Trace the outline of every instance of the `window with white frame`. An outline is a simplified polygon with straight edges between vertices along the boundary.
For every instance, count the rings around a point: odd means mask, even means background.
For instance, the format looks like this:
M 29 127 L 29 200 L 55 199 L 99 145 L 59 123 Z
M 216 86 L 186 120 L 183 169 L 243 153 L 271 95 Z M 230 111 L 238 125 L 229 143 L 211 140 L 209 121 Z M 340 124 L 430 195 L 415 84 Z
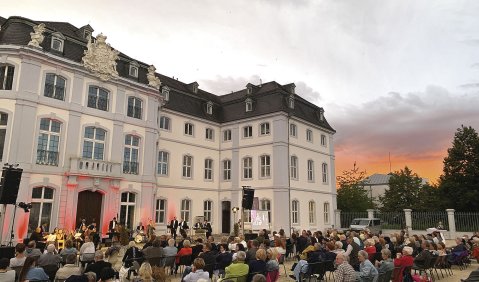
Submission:
M 313 134 L 312 130 L 308 129 L 306 131 L 306 140 L 310 142 L 314 141 L 313 140 Z
M 291 123 L 289 127 L 290 127 L 290 136 L 295 137 L 297 137 L 297 128 L 296 124 Z
M 290 160 L 290 175 L 291 179 L 298 179 L 298 160 L 297 156 L 291 156 Z
M 212 220 L 212 210 L 213 202 L 210 200 L 205 200 L 204 203 L 204 219 L 211 223 Z
M 129 69 L 129 74 L 132 78 L 133 77 L 137 78 L 138 76 L 138 66 L 133 64 L 130 64 Z
M 122 192 L 121 195 L 120 209 L 119 222 L 125 224 L 126 227 L 130 229 L 134 227 L 135 221 L 134 223 L 134 219 L 136 200 L 136 194 L 131 192 Z
M 312 160 L 308 160 L 307 163 L 307 169 L 308 181 L 314 181 L 314 161 Z
M 133 135 L 129 134 L 125 136 L 124 158 L 123 163 L 123 173 L 128 174 L 139 174 L 139 149 L 140 137 Z
M 232 133 L 230 129 L 226 129 L 228 130 L 224 130 L 223 133 L 223 141 L 231 141 L 232 139 Z
M 40 121 L 40 130 L 38 139 L 37 150 L 37 157 L 36 162 L 37 164 L 46 165 L 58 166 L 59 154 L 60 139 L 61 127 L 61 122 L 48 118 L 41 118 Z
M 327 146 L 327 141 L 326 136 L 327 135 L 321 134 L 321 145 L 323 146 Z
M 271 222 L 271 201 L 268 199 L 262 199 L 260 202 L 260 209 L 264 211 L 268 211 L 268 217 L 270 224 Z
M 330 218 L 329 214 L 330 206 L 328 202 L 325 202 L 324 205 L 324 222 L 325 224 L 329 224 Z
M 253 103 L 251 99 L 246 99 L 245 102 L 245 111 L 247 112 L 251 112 L 253 109 Z
M 315 224 L 316 222 L 316 206 L 314 201 L 309 201 L 309 205 L 308 203 L 309 209 L 309 224 Z
M 328 183 L 328 165 L 326 163 L 322 163 L 322 182 L 324 183 Z
M 14 74 L 14 66 L 5 64 L 0 64 L 0 90 L 12 90 Z
M 183 157 L 182 170 L 182 176 L 185 178 L 191 178 L 192 176 L 192 171 L 193 157 L 188 155 L 184 155 Z
M 85 128 L 83 146 L 83 150 L 82 157 L 88 159 L 103 160 L 104 158 L 105 143 L 106 135 L 106 131 L 100 128 L 90 126 Z
M 213 160 L 211 159 L 205 159 L 204 166 L 205 164 L 204 173 L 204 179 L 207 180 L 212 180 L 213 178 Z
M 294 97 L 292 96 L 291 95 L 288 99 L 288 106 L 290 109 L 294 109 Z
M 87 105 L 88 107 L 98 109 L 104 111 L 108 111 L 109 99 L 109 92 L 105 89 L 95 86 L 90 86 L 89 88 L 88 97 L 88 101 Z
M 223 180 L 231 180 L 231 160 L 224 160 L 223 163 Z
M 252 158 L 250 157 L 246 157 L 244 158 L 243 159 L 243 178 L 246 179 L 252 179 L 253 176 L 252 171 Z
M 29 213 L 28 233 L 32 232 L 39 226 L 46 225 L 46 232 L 50 231 L 51 217 L 53 207 L 54 195 L 54 189 L 47 187 L 36 187 L 32 189 L 32 198 L 31 202 L 32 206 Z
M 61 38 L 56 36 L 52 36 L 51 45 L 51 49 L 59 52 L 63 52 L 64 41 L 65 40 Z
M 7 126 L 8 118 L 8 114 L 3 112 L 0 112 L 0 163 L 3 159 L 3 152 L 5 147 L 5 143 Z
M 169 87 L 165 86 L 162 87 L 161 95 L 163 98 L 163 100 L 167 102 L 168 100 L 169 102 L 169 94 L 170 90 Z
M 291 209 L 292 215 L 292 223 L 295 224 L 299 224 L 299 201 L 297 200 L 293 200 L 291 204 L 292 205 Z
M 260 177 L 264 178 L 272 176 L 271 175 L 271 163 L 270 156 L 268 155 L 263 155 L 261 156 L 260 157 Z
M 212 115 L 213 111 L 213 104 L 212 102 L 208 102 L 206 106 L 206 110 L 207 114 Z
M 261 123 L 260 126 L 260 135 L 269 135 L 270 133 L 270 123 L 268 122 L 264 122 L 266 123 Z
M 243 214 L 244 222 L 247 223 L 251 223 L 251 210 L 245 209 L 244 210 Z
M 205 136 L 207 140 L 214 140 L 214 130 L 211 128 L 206 128 L 205 131 Z
M 155 222 L 158 224 L 165 224 L 167 223 L 166 216 L 167 204 L 167 200 L 165 199 L 158 199 L 156 200 L 155 211 Z
M 46 73 L 44 92 L 44 96 L 52 98 L 63 101 L 65 98 L 65 88 L 66 82 L 65 78 L 62 77 L 58 75 L 52 73 L 48 73 L 47 75 Z
M 190 213 L 191 215 L 191 200 L 187 199 L 183 199 L 181 202 L 180 213 L 180 217 L 184 220 L 188 222 L 191 222 Z
M 157 174 L 160 175 L 168 175 L 169 167 L 169 153 L 165 151 L 159 151 L 158 154 L 158 161 Z
M 171 126 L 171 122 L 170 118 L 163 116 L 161 116 L 160 119 L 160 129 L 166 130 L 170 130 Z
M 185 123 L 184 126 L 184 134 L 187 135 L 193 136 L 194 132 L 194 125 L 191 123 Z
M 130 96 L 128 99 L 127 116 L 139 119 L 142 119 L 142 107 L 143 101 L 139 98 Z
M 247 126 L 243 127 L 243 137 L 246 138 L 251 138 L 253 134 L 253 131 L 252 126 Z

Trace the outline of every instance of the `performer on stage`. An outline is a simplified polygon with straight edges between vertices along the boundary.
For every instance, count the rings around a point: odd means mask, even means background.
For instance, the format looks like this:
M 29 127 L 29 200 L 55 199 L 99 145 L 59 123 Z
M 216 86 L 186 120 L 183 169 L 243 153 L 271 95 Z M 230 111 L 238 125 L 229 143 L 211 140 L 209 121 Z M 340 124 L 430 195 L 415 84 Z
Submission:
M 139 224 L 136 229 L 137 234 L 144 233 L 145 229 L 145 228 L 142 223 L 143 222 L 139 222 Z
M 147 228 L 146 230 L 148 239 L 150 239 L 152 235 L 154 235 L 156 227 L 155 229 L 154 224 L 152 220 L 150 218 L 149 220 L 149 224 L 148 222 Z
M 194 229 L 202 229 L 203 227 L 203 225 L 200 221 L 199 219 L 195 224 L 194 227 Z
M 78 232 L 82 232 L 86 231 L 87 228 L 86 219 L 82 219 L 82 220 L 77 229 Z
M 170 226 L 170 228 L 172 236 L 176 239 L 176 234 L 179 223 L 177 219 L 176 218 L 175 216 L 172 221 L 171 219 Z
M 109 223 L 108 233 L 109 237 L 109 239 L 113 240 L 114 235 L 118 232 L 118 223 L 116 217 L 114 217 Z
M 189 228 L 188 223 L 187 225 L 187 220 L 186 222 L 183 218 L 179 225 L 180 229 L 183 230 L 187 231 Z
M 203 224 L 203 228 L 206 229 L 206 238 L 209 238 L 211 235 L 212 231 L 212 227 L 210 223 L 209 223 L 207 219 L 205 219 Z

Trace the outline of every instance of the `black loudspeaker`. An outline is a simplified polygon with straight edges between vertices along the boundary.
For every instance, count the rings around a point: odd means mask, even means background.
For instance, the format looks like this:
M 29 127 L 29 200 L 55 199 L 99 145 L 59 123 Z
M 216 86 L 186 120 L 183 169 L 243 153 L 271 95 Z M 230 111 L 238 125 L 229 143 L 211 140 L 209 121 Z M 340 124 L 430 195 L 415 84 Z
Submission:
M 0 182 L 0 204 L 16 204 L 17 197 L 23 169 L 11 168 L 5 168 L 2 172 L 2 178 Z
M 9 259 L 15 257 L 15 247 L 0 247 L 0 258 L 7 258 Z
M 242 206 L 244 209 L 251 210 L 253 206 L 254 193 L 254 189 L 247 188 L 243 188 L 243 195 L 242 202 Z
M 245 238 L 245 241 L 248 242 L 250 240 L 255 240 L 258 236 L 258 234 L 256 233 L 246 233 L 244 234 Z

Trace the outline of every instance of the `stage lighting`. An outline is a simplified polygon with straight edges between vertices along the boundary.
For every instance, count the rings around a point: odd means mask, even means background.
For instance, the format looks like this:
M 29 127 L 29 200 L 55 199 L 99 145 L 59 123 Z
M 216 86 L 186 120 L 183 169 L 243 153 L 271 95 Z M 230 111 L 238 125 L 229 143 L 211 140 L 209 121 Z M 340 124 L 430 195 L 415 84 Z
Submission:
M 27 203 L 21 202 L 17 205 L 21 208 L 24 209 L 25 212 L 30 212 L 28 211 L 32 208 L 32 204 L 31 203 Z

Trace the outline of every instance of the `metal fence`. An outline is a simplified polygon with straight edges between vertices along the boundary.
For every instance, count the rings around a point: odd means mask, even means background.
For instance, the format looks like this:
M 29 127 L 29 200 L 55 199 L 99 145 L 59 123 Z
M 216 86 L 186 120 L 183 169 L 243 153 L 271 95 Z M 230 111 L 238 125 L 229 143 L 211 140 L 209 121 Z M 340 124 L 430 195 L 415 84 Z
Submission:
M 341 212 L 340 216 L 341 222 L 341 228 L 348 228 L 354 218 L 368 218 L 368 212 Z
M 456 231 L 469 232 L 474 232 L 479 231 L 479 212 L 456 212 L 455 211 L 454 216 L 456 227 Z
M 414 230 L 425 230 L 428 228 L 437 227 L 440 221 L 445 228 L 449 230 L 449 226 L 447 212 L 415 212 L 411 212 L 412 228 Z
M 383 229 L 399 229 L 397 230 L 403 229 L 406 227 L 405 222 L 405 216 L 404 212 L 385 212 L 375 211 L 374 213 L 374 217 L 381 219 L 382 230 Z

